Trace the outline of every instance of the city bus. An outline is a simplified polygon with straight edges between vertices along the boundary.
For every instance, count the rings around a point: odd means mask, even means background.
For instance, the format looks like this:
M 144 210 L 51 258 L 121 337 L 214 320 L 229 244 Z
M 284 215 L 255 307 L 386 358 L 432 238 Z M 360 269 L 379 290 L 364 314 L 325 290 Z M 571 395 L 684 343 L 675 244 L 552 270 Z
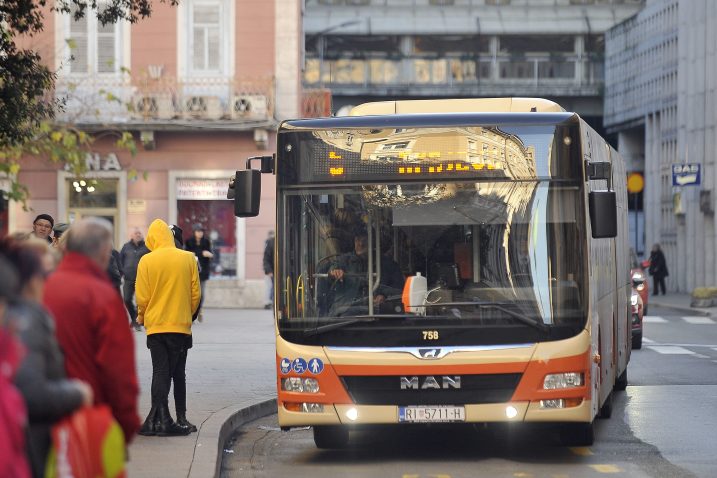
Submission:
M 283 121 L 279 127 L 276 155 L 247 159 L 247 170 L 238 171 L 229 186 L 237 217 L 258 215 L 262 172 L 276 177 L 275 307 L 278 422 L 282 429 L 311 426 L 318 448 L 346 447 L 352 431 L 366 425 L 533 423 L 555 424 L 565 445 L 591 445 L 594 439 L 593 424 L 596 417 L 610 417 L 613 390 L 625 389 L 631 348 L 626 176 L 622 158 L 583 119 L 548 100 L 529 98 L 388 101 L 358 105 L 349 116 Z

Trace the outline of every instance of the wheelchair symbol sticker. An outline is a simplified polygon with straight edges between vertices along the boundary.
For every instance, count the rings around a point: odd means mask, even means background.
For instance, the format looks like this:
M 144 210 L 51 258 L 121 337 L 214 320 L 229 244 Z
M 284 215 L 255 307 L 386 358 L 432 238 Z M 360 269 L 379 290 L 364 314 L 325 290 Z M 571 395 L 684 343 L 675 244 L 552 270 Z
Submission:
M 287 374 L 290 372 L 292 363 L 291 362 L 288 358 L 282 358 L 280 362 L 280 369 L 282 374 Z
M 292 363 L 292 368 L 295 373 L 299 374 L 303 374 L 307 369 L 307 365 L 306 361 L 302 358 L 296 358 Z
M 319 374 L 323 371 L 324 365 L 322 361 L 320 359 L 316 358 L 312 358 L 308 363 L 308 367 L 310 372 L 315 375 Z

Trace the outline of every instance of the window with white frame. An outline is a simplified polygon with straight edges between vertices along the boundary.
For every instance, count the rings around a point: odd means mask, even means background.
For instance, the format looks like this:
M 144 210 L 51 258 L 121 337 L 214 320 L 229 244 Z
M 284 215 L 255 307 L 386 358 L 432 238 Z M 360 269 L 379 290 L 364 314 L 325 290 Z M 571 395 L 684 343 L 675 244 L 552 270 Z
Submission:
M 224 0 L 199 0 L 190 2 L 188 7 L 189 19 L 189 70 L 194 73 L 223 73 L 225 69 L 226 55 L 225 39 L 229 36 L 226 19 L 228 13 Z
M 120 23 L 113 23 L 103 25 L 98 21 L 95 12 L 88 9 L 82 19 L 74 20 L 75 7 L 67 17 L 66 22 L 67 42 L 70 48 L 69 72 L 73 74 L 110 74 L 119 72 L 121 66 Z M 101 3 L 97 8 L 103 8 Z

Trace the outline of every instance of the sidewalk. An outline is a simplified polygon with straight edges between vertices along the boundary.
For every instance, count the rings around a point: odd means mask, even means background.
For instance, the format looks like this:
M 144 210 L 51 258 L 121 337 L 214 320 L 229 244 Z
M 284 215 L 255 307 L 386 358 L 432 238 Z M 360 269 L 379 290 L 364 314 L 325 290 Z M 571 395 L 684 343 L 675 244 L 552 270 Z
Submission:
M 187 362 L 187 419 L 200 430 L 185 437 L 150 437 L 136 436 L 129 449 L 128 477 L 133 478 L 213 477 L 215 473 L 221 436 L 229 432 L 230 427 L 225 425 L 256 418 L 275 411 L 275 349 L 274 326 L 270 311 L 241 309 L 204 309 L 204 322 L 193 325 L 193 347 L 189 352 Z M 142 421 L 150 407 L 150 391 L 152 367 L 149 351 L 146 346 L 146 334 L 135 331 L 137 366 L 141 392 L 139 404 Z M 170 409 L 176 419 L 172 393 L 170 392 Z
M 708 316 L 717 317 L 717 307 L 699 308 L 690 307 L 691 299 L 691 295 L 687 293 L 667 293 L 666 295 L 650 296 L 648 300 L 648 312 L 653 306 L 671 309 L 693 315 Z

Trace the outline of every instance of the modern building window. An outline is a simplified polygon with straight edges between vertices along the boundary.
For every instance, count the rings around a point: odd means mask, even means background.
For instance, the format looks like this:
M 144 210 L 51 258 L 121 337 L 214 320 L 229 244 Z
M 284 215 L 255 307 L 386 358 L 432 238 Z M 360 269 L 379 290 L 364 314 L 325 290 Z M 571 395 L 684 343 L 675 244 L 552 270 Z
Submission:
M 118 73 L 122 65 L 120 42 L 121 22 L 102 25 L 93 11 L 88 9 L 83 17 L 78 20 L 74 20 L 74 15 L 77 7 L 73 7 L 72 11 L 66 18 L 67 43 L 70 48 L 69 71 L 73 74 L 109 74 Z M 104 4 L 98 3 L 98 9 L 104 9 Z
M 222 74 L 227 73 L 228 55 L 227 39 L 229 38 L 229 8 L 227 2 L 223 0 L 200 0 L 187 2 L 188 22 L 188 46 L 187 50 L 188 57 L 187 61 L 189 72 L 203 74 L 211 73 L 216 74 Z

